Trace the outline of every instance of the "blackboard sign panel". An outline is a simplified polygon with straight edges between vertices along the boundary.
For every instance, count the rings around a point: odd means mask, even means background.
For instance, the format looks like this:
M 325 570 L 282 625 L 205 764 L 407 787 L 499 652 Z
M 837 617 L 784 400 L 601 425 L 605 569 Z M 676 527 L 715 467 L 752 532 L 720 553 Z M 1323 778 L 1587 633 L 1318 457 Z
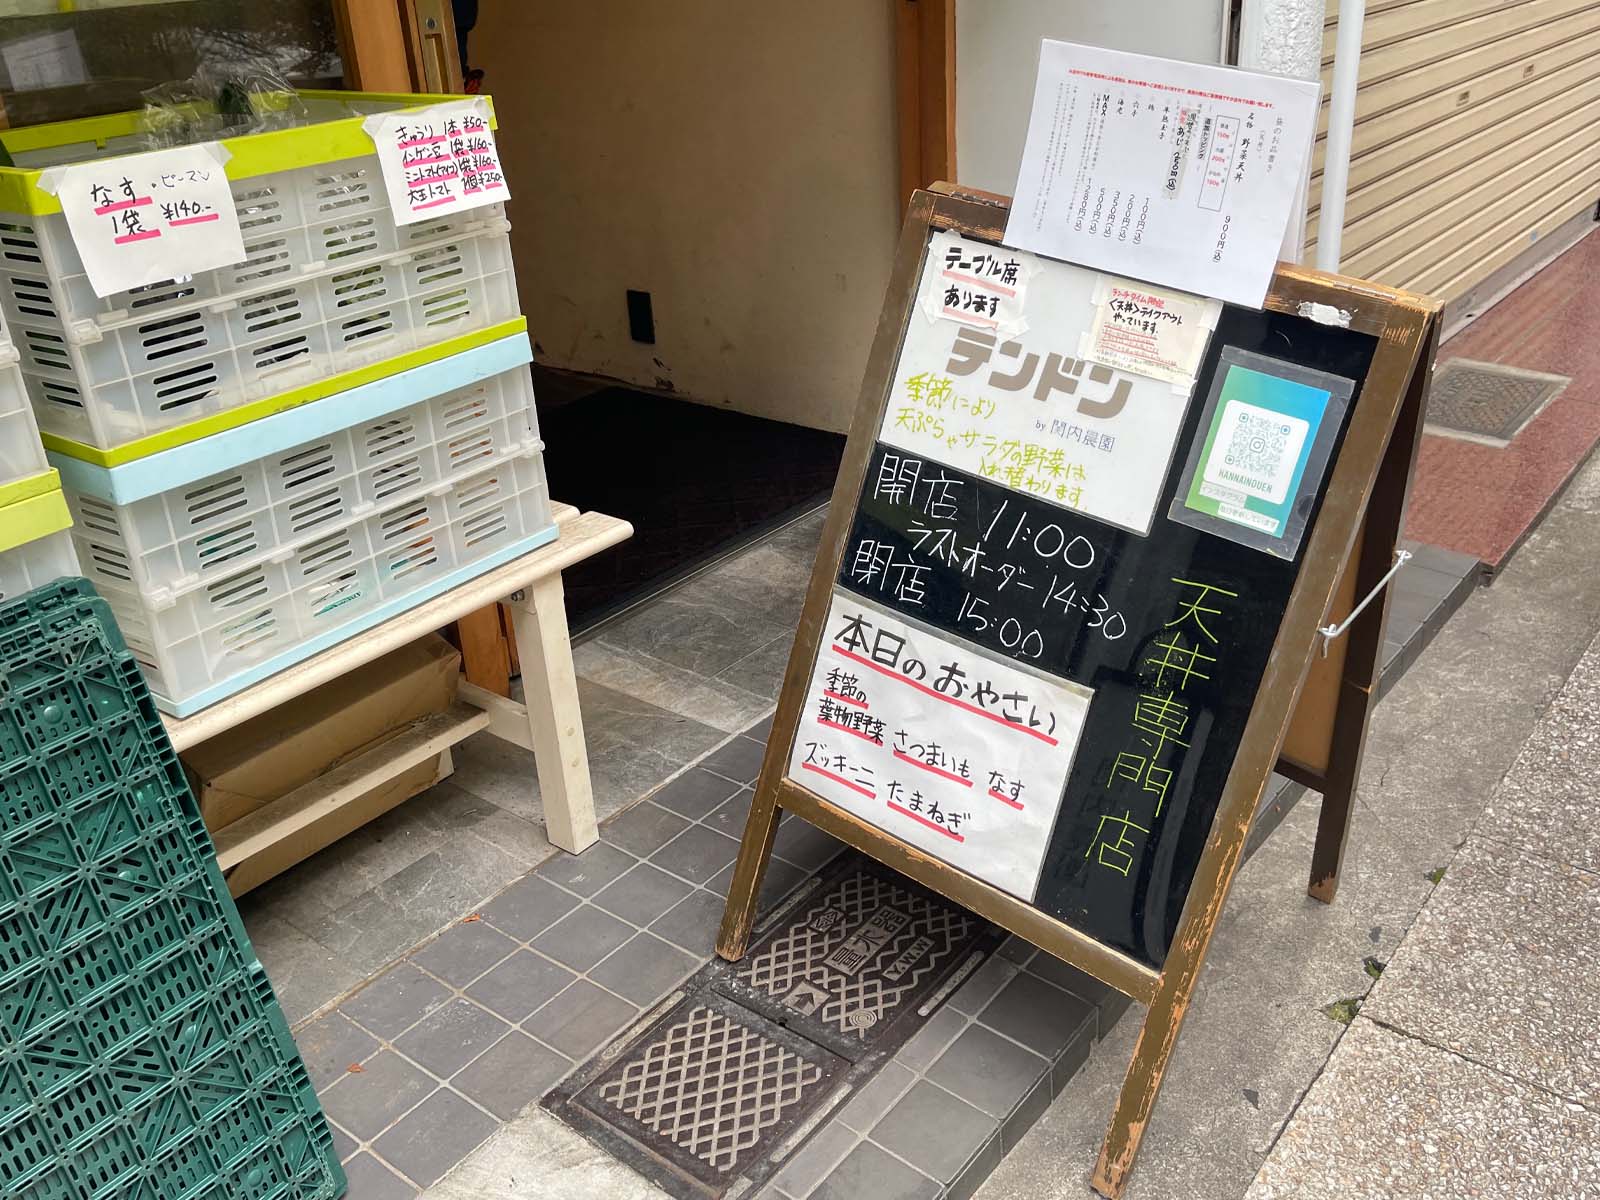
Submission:
M 1423 298 L 1281 265 L 1263 311 L 1242 310 L 1078 272 L 999 247 L 1005 201 L 945 191 L 915 195 L 729 893 L 718 954 L 742 955 L 781 811 L 787 809 L 1151 1007 L 1092 1182 L 1109 1197 L 1121 1191 L 1273 765 L 1324 792 L 1310 894 L 1332 899 L 1375 677 L 1387 601 L 1381 596 L 1351 622 L 1335 674 L 1321 676 L 1299 742 L 1329 746 L 1323 769 L 1278 760 L 1321 639 L 1318 631 L 1386 577 L 1398 533 L 1437 334 L 1437 305 Z M 1249 379 L 1218 376 L 1248 364 Z
M 1158 516 L 1146 537 L 879 441 L 870 457 L 837 576 L 841 589 L 1091 690 L 1093 699 L 1032 902 L 1071 925 L 1153 967 L 1162 964 L 1300 564 L 1221 534 Z M 1195 385 L 1198 397 L 1242 350 L 1255 370 L 1299 379 L 1309 369 L 1353 387 L 1366 375 L 1377 340 L 1370 335 L 1314 325 L 1305 319 L 1228 307 L 1223 313 Z M 1176 443 L 1181 464 L 1204 433 L 1205 406 L 1191 401 Z M 1155 509 L 1160 514 L 1178 506 L 1181 472 L 1171 470 Z M 1348 408 L 1340 403 L 1329 425 L 1327 457 L 1338 449 Z M 1302 523 L 1313 517 L 1326 478 L 1320 471 L 1301 508 Z

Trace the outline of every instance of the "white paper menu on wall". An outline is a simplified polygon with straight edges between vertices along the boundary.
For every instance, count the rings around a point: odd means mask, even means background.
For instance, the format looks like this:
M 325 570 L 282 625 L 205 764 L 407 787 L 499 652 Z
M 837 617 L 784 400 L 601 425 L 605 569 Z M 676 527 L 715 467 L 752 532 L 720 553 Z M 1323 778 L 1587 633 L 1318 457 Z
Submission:
M 1280 251 L 1316 128 L 1321 86 L 1312 82 L 1047 40 L 1042 45 L 1030 124 L 1004 241 L 1011 246 L 1252 307 L 1261 307 Z

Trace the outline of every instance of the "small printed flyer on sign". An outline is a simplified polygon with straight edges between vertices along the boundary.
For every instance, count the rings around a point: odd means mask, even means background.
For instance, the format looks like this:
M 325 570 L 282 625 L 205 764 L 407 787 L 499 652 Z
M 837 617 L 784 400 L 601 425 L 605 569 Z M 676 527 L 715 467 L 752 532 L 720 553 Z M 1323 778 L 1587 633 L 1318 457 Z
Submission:
M 1321 88 L 1313 82 L 1139 55 L 1047 39 L 1042 48 L 1027 139 L 1004 240 L 1008 245 L 1259 309 L 1263 303 L 1301 184 L 1316 125 Z
M 1172 519 L 1289 559 L 1294 557 L 1354 387 L 1352 381 L 1231 347 L 1223 349 L 1216 378 L 1202 416 L 1201 433 L 1190 453 L 1170 515 Z
M 1134 532 L 1147 535 L 1171 462 L 1192 387 L 1192 376 L 1181 369 L 1203 355 L 1220 306 L 1192 297 L 1168 296 L 1176 322 L 1165 318 L 1148 354 L 1124 343 L 1116 366 L 1094 356 L 1093 330 L 1107 306 L 1096 302 L 1109 281 L 1096 272 L 942 231 L 931 238 L 914 312 L 906 333 L 880 438 L 884 443 Z M 967 295 L 990 295 L 980 313 L 968 306 Z M 1170 369 L 1161 372 L 1144 358 L 1163 353 Z M 952 262 L 965 266 L 958 274 L 981 283 L 952 280 Z M 994 264 L 994 276 L 973 265 Z
M 488 102 L 480 98 L 437 105 L 421 110 L 380 114 L 369 117 L 362 125 L 375 143 L 394 219 L 400 226 L 508 200 L 505 177 L 489 120 Z
M 1083 355 L 1103 365 L 1161 379 L 1187 388 L 1193 381 L 1222 308 L 1219 301 L 1113 277 L 1103 277 L 1097 292 L 1094 320 Z
M 1087 687 L 1024 670 L 853 597 L 834 593 L 786 775 L 801 786 L 908 843 L 1021 899 L 1031 900 L 1093 692 Z
M 137 287 L 242 262 L 246 255 L 225 165 L 229 152 L 214 142 L 78 164 L 42 172 L 39 188 L 56 194 L 94 294 L 104 298 Z

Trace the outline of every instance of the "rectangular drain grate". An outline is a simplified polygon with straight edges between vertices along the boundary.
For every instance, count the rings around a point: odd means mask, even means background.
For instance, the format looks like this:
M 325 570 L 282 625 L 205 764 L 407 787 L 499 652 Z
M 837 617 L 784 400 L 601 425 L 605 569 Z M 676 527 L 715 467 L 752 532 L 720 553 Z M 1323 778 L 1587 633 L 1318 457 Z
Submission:
M 1464 438 L 1504 447 L 1571 382 L 1567 377 L 1463 359 L 1453 359 L 1438 365 L 1434 370 L 1426 416 L 1426 429 L 1433 433 Z
M 833 1054 L 703 988 L 687 997 L 627 1049 L 611 1067 L 581 1087 L 559 1114 L 661 1182 L 678 1183 L 672 1190 L 680 1195 L 721 1194 L 728 1184 L 748 1174 L 832 1091 L 846 1063 Z M 675 1168 L 673 1175 L 662 1179 L 661 1165 Z M 612 1138 L 619 1133 L 626 1142 L 619 1147 Z M 691 1179 L 699 1188 L 682 1188 Z
M 752 1195 L 820 1121 L 869 1078 L 1001 940 L 996 928 L 862 856 L 851 854 L 769 919 L 740 963 L 715 960 L 686 983 L 667 1013 L 604 1049 L 544 1100 L 544 1107 L 676 1196 L 689 1200 Z
M 755 939 L 742 961 L 712 965 L 712 986 L 855 1062 L 871 1049 L 896 1046 L 921 1022 L 899 1020 L 919 1006 L 990 937 L 991 925 L 871 860 L 853 855 Z

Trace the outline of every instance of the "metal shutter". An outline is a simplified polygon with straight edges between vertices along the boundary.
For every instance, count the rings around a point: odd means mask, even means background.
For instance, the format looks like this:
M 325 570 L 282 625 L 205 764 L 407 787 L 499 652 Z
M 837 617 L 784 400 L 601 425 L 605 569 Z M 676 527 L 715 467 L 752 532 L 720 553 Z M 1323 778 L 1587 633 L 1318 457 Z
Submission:
M 1371 0 L 1365 24 L 1341 271 L 1457 302 L 1568 221 L 1594 207 L 1600 195 L 1600 3 L 1595 0 Z M 1324 43 L 1324 110 L 1315 155 L 1308 240 L 1315 242 L 1338 0 L 1330 0 Z

